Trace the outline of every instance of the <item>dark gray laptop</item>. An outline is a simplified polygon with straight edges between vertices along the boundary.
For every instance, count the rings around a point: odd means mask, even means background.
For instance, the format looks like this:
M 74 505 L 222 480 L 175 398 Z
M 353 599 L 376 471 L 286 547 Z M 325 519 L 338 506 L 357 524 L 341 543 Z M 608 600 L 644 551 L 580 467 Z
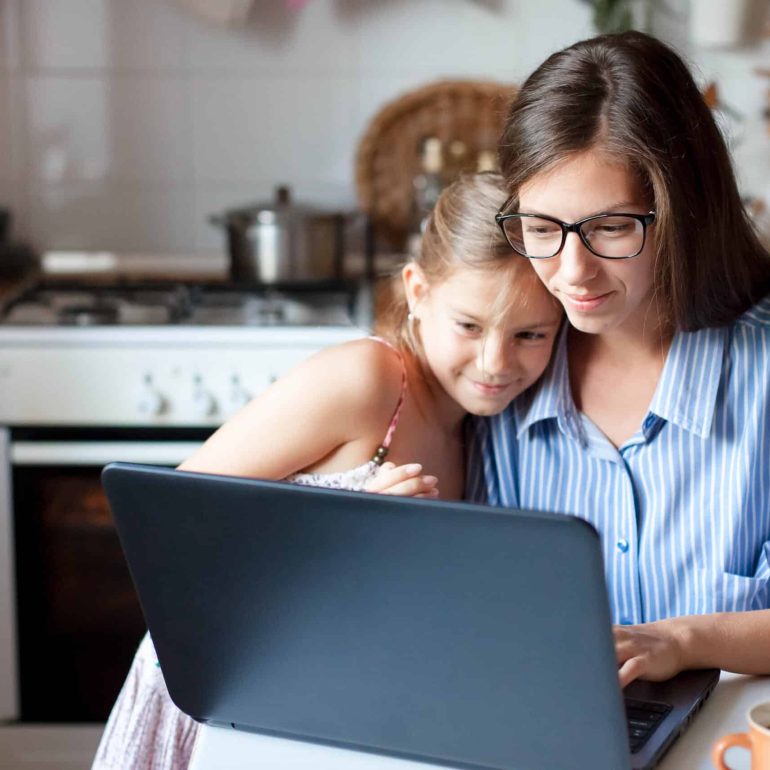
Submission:
M 620 693 L 600 547 L 596 531 L 578 518 L 465 504 L 348 492 L 115 463 L 104 470 L 103 481 L 170 694 L 182 711 L 203 722 L 460 768 L 515 770 L 652 768 L 717 683 L 718 672 L 688 672 L 663 685 L 636 683 Z

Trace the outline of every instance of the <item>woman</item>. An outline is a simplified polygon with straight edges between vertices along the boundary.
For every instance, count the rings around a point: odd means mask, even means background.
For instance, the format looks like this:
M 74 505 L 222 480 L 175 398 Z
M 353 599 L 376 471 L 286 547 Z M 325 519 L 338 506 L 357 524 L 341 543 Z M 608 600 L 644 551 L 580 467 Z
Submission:
M 513 250 L 529 260 L 541 280 L 564 307 L 569 321 L 555 347 L 553 363 L 537 387 L 498 416 L 479 421 L 480 448 L 490 503 L 572 513 L 592 522 L 602 537 L 622 685 L 638 677 L 663 680 L 686 668 L 713 667 L 748 673 L 770 673 L 770 611 L 770 591 L 770 262 L 743 211 L 726 146 L 684 62 L 663 43 L 638 32 L 586 40 L 553 55 L 528 78 L 511 108 L 502 139 L 501 165 L 510 197 L 496 218 Z

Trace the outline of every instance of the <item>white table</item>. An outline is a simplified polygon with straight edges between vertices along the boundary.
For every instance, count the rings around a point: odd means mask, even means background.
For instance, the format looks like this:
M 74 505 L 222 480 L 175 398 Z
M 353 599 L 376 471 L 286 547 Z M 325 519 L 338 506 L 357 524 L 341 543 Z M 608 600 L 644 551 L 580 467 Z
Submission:
M 438 770 L 435 765 L 387 757 L 219 728 L 203 726 L 189 770 Z M 745 716 L 749 708 L 758 702 L 770 700 L 770 677 L 755 678 L 723 673 L 715 691 L 685 734 L 679 739 L 660 765 L 658 770 L 714 770 L 710 758 L 711 745 L 725 733 L 743 731 L 747 728 Z M 725 758 L 734 770 L 749 770 L 748 753 L 731 748 Z

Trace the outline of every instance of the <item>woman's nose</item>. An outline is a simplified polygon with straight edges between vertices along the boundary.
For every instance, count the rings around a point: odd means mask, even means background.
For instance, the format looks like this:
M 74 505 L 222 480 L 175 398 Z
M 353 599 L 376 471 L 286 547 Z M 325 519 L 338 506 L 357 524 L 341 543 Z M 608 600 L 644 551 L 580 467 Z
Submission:
M 567 235 L 565 243 L 559 256 L 560 263 L 559 270 L 561 277 L 567 284 L 577 286 L 585 283 L 596 276 L 600 269 L 599 259 L 586 247 L 577 233 L 572 232 Z

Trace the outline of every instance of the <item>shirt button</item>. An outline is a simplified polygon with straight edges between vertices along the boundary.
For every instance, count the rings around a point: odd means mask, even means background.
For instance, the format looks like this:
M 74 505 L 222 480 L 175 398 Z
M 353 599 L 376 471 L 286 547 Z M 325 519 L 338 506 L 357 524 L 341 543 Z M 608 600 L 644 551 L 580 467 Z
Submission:
M 619 552 L 623 553 L 627 553 L 629 549 L 629 542 L 624 538 L 622 538 L 617 541 L 616 546 Z

